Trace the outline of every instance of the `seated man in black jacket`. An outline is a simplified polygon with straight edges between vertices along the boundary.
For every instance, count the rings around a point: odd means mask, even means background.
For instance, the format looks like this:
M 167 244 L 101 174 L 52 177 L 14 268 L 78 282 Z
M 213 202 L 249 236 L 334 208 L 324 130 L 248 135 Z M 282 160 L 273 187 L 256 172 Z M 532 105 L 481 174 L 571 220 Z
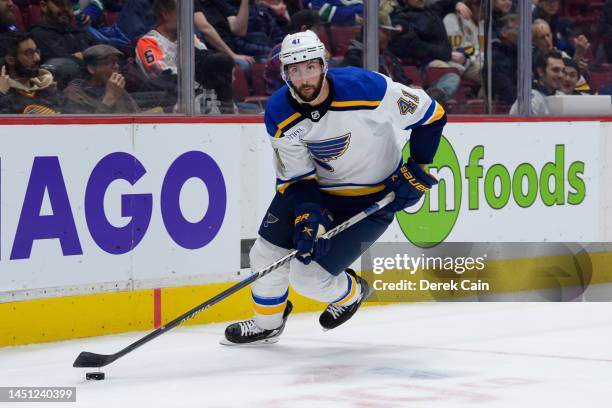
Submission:
M 40 55 L 36 43 L 29 35 L 19 32 L 7 34 L 3 37 L 4 45 L 6 52 L 3 56 L 6 64 L 0 68 L 0 114 L 18 114 L 25 113 L 42 115 L 59 113 L 63 105 L 63 98 L 57 91 L 52 73 L 40 68 Z
M 499 38 L 494 39 L 491 44 L 492 50 L 492 65 L 491 70 L 492 82 L 492 91 L 493 99 L 508 105 L 512 104 L 517 98 L 518 62 L 517 45 L 519 21 L 517 14 L 510 14 L 500 19 L 500 27 Z M 487 67 L 483 67 L 483 76 L 487 75 Z
M 429 66 L 436 67 L 457 67 L 460 72 L 463 65 L 467 63 L 467 57 L 461 53 L 453 50 L 449 42 L 443 19 L 449 13 L 456 12 L 468 20 L 471 16 L 471 12 L 465 4 L 457 0 L 440 0 L 430 6 L 425 7 L 425 0 L 402 0 L 402 4 L 391 14 L 391 19 L 394 26 L 401 26 L 402 32 L 394 36 L 390 44 L 391 51 L 397 56 L 411 60 L 414 64 L 424 68 Z M 455 78 L 452 82 L 454 86 L 448 86 L 440 81 L 435 85 L 442 89 L 448 98 L 457 90 L 458 82 Z
M 384 26 L 379 26 L 379 68 L 378 72 L 390 77 L 393 81 L 408 85 L 412 85 L 412 79 L 408 78 L 401 67 L 401 63 L 397 57 L 388 48 L 388 44 L 390 36 L 389 31 L 393 31 L 394 27 Z M 342 62 L 342 66 L 350 66 L 363 67 L 363 60 L 364 46 L 362 40 L 355 39 L 350 41 L 347 51 Z M 360 39 L 364 37 L 363 29 L 361 30 Z
M 82 52 L 87 48 L 97 43 L 95 39 L 82 29 L 73 27 L 72 23 L 74 18 L 71 0 L 41 0 L 40 5 L 43 21 L 30 27 L 30 34 L 40 49 L 42 65 L 52 71 L 61 89 L 72 79 L 79 76 L 83 67 L 82 62 L 83 56 Z

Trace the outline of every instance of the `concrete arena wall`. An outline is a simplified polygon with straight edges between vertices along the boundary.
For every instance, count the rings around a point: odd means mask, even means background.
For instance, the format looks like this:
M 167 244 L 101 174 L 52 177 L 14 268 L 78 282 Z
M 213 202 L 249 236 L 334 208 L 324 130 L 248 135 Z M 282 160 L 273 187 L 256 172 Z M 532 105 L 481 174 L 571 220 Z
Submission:
M 0 347 L 155 328 L 241 279 L 245 271 L 241 266 L 241 246 L 256 237 L 257 227 L 274 192 L 272 155 L 261 119 L 69 118 L 62 119 L 0 120 Z M 537 118 L 529 122 L 504 121 L 488 118 L 452 119 L 444 133 L 448 144 L 436 174 L 445 182 L 445 190 L 421 204 L 430 212 L 442 210 L 455 217 L 452 225 L 429 231 L 425 237 L 453 242 L 551 241 L 556 242 L 612 242 L 612 168 L 611 118 L 585 120 Z M 503 181 L 486 190 L 487 174 L 505 168 L 511 179 L 525 162 L 535 168 L 541 191 L 544 168 L 551 170 L 551 197 L 538 196 L 528 207 L 513 190 L 504 204 Z M 243 318 L 250 314 L 250 295 L 244 290 L 187 323 L 194 324 Z M 402 213 L 381 239 L 384 243 L 419 239 L 401 217 L 411 217 Z M 323 306 L 292 293 L 297 311 L 313 311 Z M 535 289 L 531 281 L 505 285 L 505 292 Z M 469 164 L 482 169 L 482 179 L 467 178 Z M 608 252 L 592 257 L 597 265 L 611 265 Z M 502 261 L 511 266 L 526 260 L 518 254 Z M 606 283 L 612 280 L 606 272 L 592 283 Z

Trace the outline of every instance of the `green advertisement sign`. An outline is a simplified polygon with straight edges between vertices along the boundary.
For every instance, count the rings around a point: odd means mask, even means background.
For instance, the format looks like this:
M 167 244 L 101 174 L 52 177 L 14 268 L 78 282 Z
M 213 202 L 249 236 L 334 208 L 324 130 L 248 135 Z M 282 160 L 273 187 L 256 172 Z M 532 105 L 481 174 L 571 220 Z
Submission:
M 498 162 L 486 167 L 482 163 L 486 155 L 485 145 L 472 146 L 467 163 L 462 167 L 454 148 L 446 138 L 442 137 L 439 148 L 433 162 L 425 168 L 438 177 L 437 202 L 432 202 L 431 192 L 425 196 L 420 208 L 413 207 L 408 211 L 400 211 L 396 215 L 400 228 L 409 241 L 420 247 L 432 247 L 444 241 L 452 231 L 459 219 L 463 194 L 467 194 L 467 211 L 476 211 L 485 206 L 494 210 L 500 210 L 506 207 L 511 200 L 519 207 L 527 209 L 533 206 L 538 199 L 546 206 L 578 205 L 583 202 L 586 196 L 586 185 L 583 178 L 585 163 L 579 160 L 567 165 L 565 158 L 566 145 L 562 144 L 554 145 L 554 160 L 546 163 L 539 169 L 529 162 L 524 162 L 513 168 Z M 410 155 L 409 143 L 405 145 L 403 153 L 405 159 Z

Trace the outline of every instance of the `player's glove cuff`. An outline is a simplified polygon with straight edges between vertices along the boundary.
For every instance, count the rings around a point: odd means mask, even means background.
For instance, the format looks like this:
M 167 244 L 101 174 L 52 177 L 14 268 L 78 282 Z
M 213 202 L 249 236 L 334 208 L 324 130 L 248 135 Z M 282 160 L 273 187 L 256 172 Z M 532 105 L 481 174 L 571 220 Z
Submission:
M 309 264 L 313 260 L 319 259 L 329 251 L 330 247 L 330 240 L 319 237 L 327 231 L 331 225 L 331 217 L 327 211 L 322 210 L 318 204 L 314 203 L 306 203 L 296 206 L 296 217 L 294 223 L 294 237 L 293 237 L 295 248 L 298 252 L 297 259 L 305 264 Z
M 438 183 L 437 179 L 425 171 L 410 157 L 407 162 L 401 166 L 399 170 L 391 176 L 387 182 L 387 188 L 395 192 L 395 200 L 387 206 L 387 209 L 394 212 L 400 211 L 417 203 L 424 193 L 428 192 L 432 187 Z

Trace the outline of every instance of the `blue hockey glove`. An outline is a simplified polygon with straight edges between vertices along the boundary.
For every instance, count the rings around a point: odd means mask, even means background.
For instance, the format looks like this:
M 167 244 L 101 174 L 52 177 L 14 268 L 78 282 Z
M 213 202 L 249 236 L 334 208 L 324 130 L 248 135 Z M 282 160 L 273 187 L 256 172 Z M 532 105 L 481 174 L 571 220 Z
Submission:
M 395 192 L 395 200 L 388 205 L 386 209 L 395 212 L 402 210 L 415 204 L 430 188 L 438 183 L 437 179 L 423 170 L 411 157 L 407 162 L 401 166 L 399 170 L 390 177 L 387 182 L 387 188 Z
M 329 239 L 317 238 L 328 230 L 331 224 L 331 218 L 329 213 L 323 211 L 317 203 L 305 203 L 297 206 L 295 212 L 296 216 L 294 224 L 294 234 L 293 239 L 295 248 L 298 252 L 297 259 L 307 265 L 313 260 L 317 260 L 328 252 L 331 246 Z

